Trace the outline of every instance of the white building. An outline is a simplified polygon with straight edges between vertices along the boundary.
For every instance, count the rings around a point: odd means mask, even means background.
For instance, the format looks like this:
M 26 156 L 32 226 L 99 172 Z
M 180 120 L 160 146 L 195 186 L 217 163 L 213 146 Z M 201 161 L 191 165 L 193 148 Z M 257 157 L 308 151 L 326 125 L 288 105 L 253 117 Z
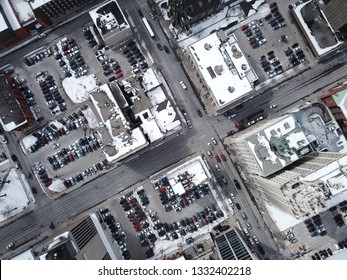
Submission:
M 233 35 L 228 38 L 224 36 L 223 32 L 213 33 L 188 47 L 188 53 L 193 64 L 196 70 L 196 73 L 204 85 L 205 90 L 202 94 L 206 95 L 213 105 L 216 112 L 220 112 L 230 104 L 239 104 L 248 95 L 253 92 L 253 84 L 258 78 L 256 74 L 238 44 L 236 39 Z

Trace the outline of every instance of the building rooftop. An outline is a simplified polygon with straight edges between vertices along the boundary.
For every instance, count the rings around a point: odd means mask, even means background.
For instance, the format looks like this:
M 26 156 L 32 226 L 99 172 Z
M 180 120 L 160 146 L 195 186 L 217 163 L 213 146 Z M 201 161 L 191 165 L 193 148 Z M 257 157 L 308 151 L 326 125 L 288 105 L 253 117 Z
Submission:
M 23 124 L 27 122 L 27 121 L 18 102 L 13 96 L 12 87 L 8 83 L 4 75 L 0 75 L 0 121 L 5 131 L 11 131 Z
M 103 128 L 97 130 L 106 144 L 104 148 L 104 152 L 107 159 L 110 162 L 119 160 L 139 150 L 148 145 L 148 144 L 140 128 L 131 129 L 128 121 L 119 107 L 110 89 L 107 84 L 100 86 L 99 90 L 90 94 L 90 97 L 103 124 Z
M 102 36 L 108 33 L 113 32 L 124 29 L 130 27 L 116 1 L 111 1 L 93 10 L 92 9 L 89 13 L 92 19 L 99 31 Z
M 245 140 L 258 164 L 262 172 L 265 177 L 278 171 L 297 160 L 305 154 L 311 151 L 308 145 L 309 143 L 303 131 L 296 121 L 293 115 L 286 115 L 277 119 L 271 123 L 266 122 L 256 130 L 253 129 L 245 138 Z
M 203 77 L 218 108 L 224 107 L 248 94 L 253 90 L 251 82 L 249 79 L 249 72 L 252 72 L 254 77 L 254 72 L 238 44 L 235 37 L 233 35 L 227 42 L 223 43 L 216 32 L 189 46 L 188 48 L 192 55 L 191 56 Z
M 332 0 L 334 1 L 329 1 L 326 5 L 322 10 L 325 16 L 329 22 L 334 31 L 335 31 L 347 24 L 347 19 L 346 15 L 347 11 L 347 2 L 344 0 Z
M 322 13 L 322 11 L 315 1 L 311 1 L 303 3 L 297 6 L 293 10 L 302 27 L 305 31 L 306 36 L 308 37 L 315 50 L 320 57 L 335 48 L 342 43 L 338 41 L 329 22 L 327 20 Z

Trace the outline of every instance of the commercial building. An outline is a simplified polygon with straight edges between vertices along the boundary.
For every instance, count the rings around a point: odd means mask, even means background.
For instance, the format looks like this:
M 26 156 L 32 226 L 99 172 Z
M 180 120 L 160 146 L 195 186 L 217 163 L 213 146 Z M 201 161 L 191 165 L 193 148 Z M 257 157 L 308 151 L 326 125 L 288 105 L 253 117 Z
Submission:
M 118 1 L 110 1 L 95 9 L 92 9 L 89 13 L 99 33 L 106 45 L 110 46 L 114 46 L 119 44 L 123 42 L 132 37 L 132 32 L 129 24 L 124 14 L 121 10 L 117 2 Z
M 226 110 L 230 104 L 236 105 L 243 102 L 246 97 L 253 92 L 254 83 L 258 80 L 257 76 L 237 42 L 236 38 L 232 35 L 227 38 L 223 31 L 214 33 L 189 46 L 187 50 L 191 61 L 196 71 L 196 75 L 200 78 L 200 82 L 203 83 L 205 91 L 200 94 L 204 94 L 212 106 L 216 113 L 221 113 Z
M 342 153 L 322 152 L 315 152 L 301 158 L 290 166 L 277 173 L 265 178 L 260 176 L 252 175 L 250 177 L 260 192 L 262 197 L 266 202 L 274 205 L 286 213 L 298 218 L 315 215 L 315 214 L 326 211 L 330 207 L 342 201 L 343 196 L 347 193 L 347 155 Z
M 169 0 L 168 5 L 170 10 L 170 14 L 174 21 L 174 25 L 179 26 L 184 30 L 188 31 L 191 25 L 201 20 L 211 14 L 219 11 L 223 6 L 224 0 L 203 0 L 199 1 L 191 0 Z
M 268 119 L 252 126 L 238 133 L 236 137 L 227 137 L 223 143 L 228 146 L 230 150 L 235 151 L 237 159 L 248 174 L 247 178 L 251 179 L 265 202 L 273 205 L 285 212 L 297 218 L 307 215 L 312 215 L 326 210 L 333 201 L 338 201 L 337 197 L 343 188 L 335 191 L 331 184 L 327 183 L 345 164 L 347 142 L 334 120 L 332 120 L 324 106 L 320 103 L 309 103 L 275 119 Z
M 235 151 L 247 170 L 249 174 L 255 174 L 259 176 L 266 177 L 273 174 L 294 162 L 306 154 L 312 151 L 305 134 L 293 115 L 289 114 L 275 119 L 267 120 L 256 126 L 252 129 L 248 129 L 238 133 L 237 137 L 230 137 L 225 140 L 225 145 L 231 145 L 231 149 Z
M 256 259 L 254 255 L 249 248 L 236 229 L 232 229 L 224 233 L 219 234 L 215 239 L 216 249 L 221 260 L 251 260 Z
M 317 1 L 311 0 L 289 6 L 293 16 L 306 39 L 308 45 L 311 49 L 314 55 L 318 58 L 322 58 L 336 51 L 342 43 L 343 37 L 337 32 L 339 32 L 338 28 L 342 28 L 346 23 L 345 15 L 347 11 L 347 7 L 343 0 L 342 1 L 336 0 L 329 1 L 326 6 L 323 1 Z
M 2 126 L 4 131 L 21 130 L 36 122 L 29 108 L 23 95 L 19 91 L 16 87 L 15 80 L 11 77 L 6 75 L 0 75 L 0 122 Z
M 345 137 L 347 136 L 347 108 L 345 100 L 347 97 L 347 83 L 343 83 L 343 84 L 337 86 L 331 89 L 326 93 L 320 96 L 321 101 L 329 108 L 331 113 L 334 117 L 342 130 Z

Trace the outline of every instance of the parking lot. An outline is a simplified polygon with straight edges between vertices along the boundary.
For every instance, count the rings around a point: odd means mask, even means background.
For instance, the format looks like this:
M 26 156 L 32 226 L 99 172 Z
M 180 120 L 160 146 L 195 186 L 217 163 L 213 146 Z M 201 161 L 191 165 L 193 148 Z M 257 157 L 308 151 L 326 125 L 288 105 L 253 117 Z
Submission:
M 153 256 L 152 252 L 160 248 L 164 251 L 169 250 L 170 247 L 175 247 L 179 243 L 189 244 L 194 241 L 194 238 L 204 232 L 209 231 L 217 224 L 223 220 L 224 214 L 218 207 L 209 186 L 204 186 L 198 187 L 180 196 L 174 194 L 172 190 L 165 180 L 162 180 L 137 186 L 118 197 L 111 203 L 105 206 L 115 218 L 116 223 L 119 223 L 127 238 L 125 241 L 128 249 L 133 259 L 141 259 L 148 258 Z
M 258 75 L 260 82 L 285 75 L 288 70 L 293 69 L 306 67 L 312 61 L 311 56 L 303 42 L 298 41 L 296 33 L 296 28 L 291 23 L 287 11 L 288 7 L 284 8 L 278 6 L 274 3 L 271 7 L 271 13 L 260 20 L 256 20 L 244 25 L 239 29 L 234 32 L 242 49 L 248 57 L 248 59 Z
M 307 250 L 309 250 L 306 257 L 312 260 L 311 256 L 317 253 L 321 256 L 318 258 L 315 256 L 313 259 L 321 259 L 326 258 L 325 253 L 321 252 L 323 256 L 316 250 L 321 251 L 322 248 L 326 250 L 329 248 L 333 253 L 339 250 L 338 248 L 343 249 L 345 244 L 347 245 L 346 225 L 344 224 L 342 216 L 347 214 L 347 202 L 344 201 L 324 212 L 319 215 L 316 215 L 311 218 L 307 219 L 293 228 L 293 236 L 288 236 L 290 237 L 285 239 L 288 240 L 289 246 L 293 249 L 301 244 L 305 244 Z
M 110 167 L 102 151 L 103 144 L 100 136 L 95 130 L 100 122 L 89 99 L 71 95 L 66 87 L 72 81 L 80 87 L 84 87 L 86 91 L 105 83 L 113 84 L 117 81 L 119 85 L 124 78 L 141 74 L 148 66 L 143 50 L 136 42 L 131 40 L 113 48 L 109 48 L 103 44 L 94 26 L 89 24 L 78 29 L 74 32 L 57 39 L 48 46 L 40 48 L 20 59 L 21 67 L 10 68 L 18 83 L 19 87 L 39 125 L 38 129 L 29 135 L 30 140 L 24 138 L 22 145 L 32 164 L 32 168 L 42 185 L 48 187 L 54 178 L 61 179 L 66 187 L 71 187 L 84 181 Z M 83 83 L 77 82 L 79 77 L 88 77 L 90 84 L 88 90 Z M 76 79 L 68 81 L 64 83 L 64 79 Z M 118 87 L 110 87 L 118 92 Z

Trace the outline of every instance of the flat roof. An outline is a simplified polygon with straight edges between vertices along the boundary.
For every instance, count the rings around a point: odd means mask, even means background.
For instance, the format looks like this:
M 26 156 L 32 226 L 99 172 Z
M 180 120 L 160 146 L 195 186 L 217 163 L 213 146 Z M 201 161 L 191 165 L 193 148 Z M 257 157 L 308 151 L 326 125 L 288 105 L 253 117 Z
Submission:
M 315 2 L 311 1 L 303 3 L 295 7 L 293 11 L 305 32 L 306 36 L 308 37 L 311 44 L 319 56 L 321 56 L 334 49 L 343 42 L 339 42 L 332 30 L 333 30 L 329 23 L 320 9 Z M 307 25 L 310 24 L 310 27 Z
M 32 9 L 30 5 L 27 1 L 19 0 L 11 0 L 11 2 L 13 6 L 13 8 L 17 14 L 20 22 L 23 23 L 27 22 L 28 21 L 36 19 Z
M 32 9 L 36 9 L 42 6 L 43 5 L 48 3 L 52 1 L 53 0 L 36 0 L 34 1 L 30 1 L 30 6 L 31 4 Z
M 252 69 L 245 56 L 241 50 L 235 38 L 227 43 L 222 43 L 216 32 L 189 46 L 188 48 L 191 53 L 191 57 L 194 61 L 207 84 L 216 103 L 220 107 L 224 107 L 246 95 L 253 90 L 252 86 L 247 77 L 247 72 L 252 70 Z
M 10 3 L 9 2 L 11 1 L 1 1 L 1 6 L 10 25 L 13 30 L 17 30 L 17 29 L 21 28 L 21 26 L 12 7 Z
M 88 12 L 89 13 L 94 23 L 98 29 L 100 34 L 103 36 L 111 32 L 115 32 L 120 31 L 125 28 L 129 28 L 129 25 L 123 13 L 118 5 L 119 4 L 115 1 L 112 0 Z
M 324 15 L 325 15 L 332 27 L 335 31 L 347 24 L 347 15 L 346 17 L 347 9 L 347 1 L 345 0 L 335 0 L 327 3 L 323 10 Z
M 257 129 L 253 129 L 249 135 L 244 139 L 252 152 L 253 156 L 263 173 L 262 176 L 268 176 L 282 169 L 288 165 L 299 159 L 301 155 L 298 151 L 307 147 L 309 143 L 303 131 L 299 125 L 298 127 L 296 120 L 292 114 L 288 114 L 270 124 L 265 122 Z

